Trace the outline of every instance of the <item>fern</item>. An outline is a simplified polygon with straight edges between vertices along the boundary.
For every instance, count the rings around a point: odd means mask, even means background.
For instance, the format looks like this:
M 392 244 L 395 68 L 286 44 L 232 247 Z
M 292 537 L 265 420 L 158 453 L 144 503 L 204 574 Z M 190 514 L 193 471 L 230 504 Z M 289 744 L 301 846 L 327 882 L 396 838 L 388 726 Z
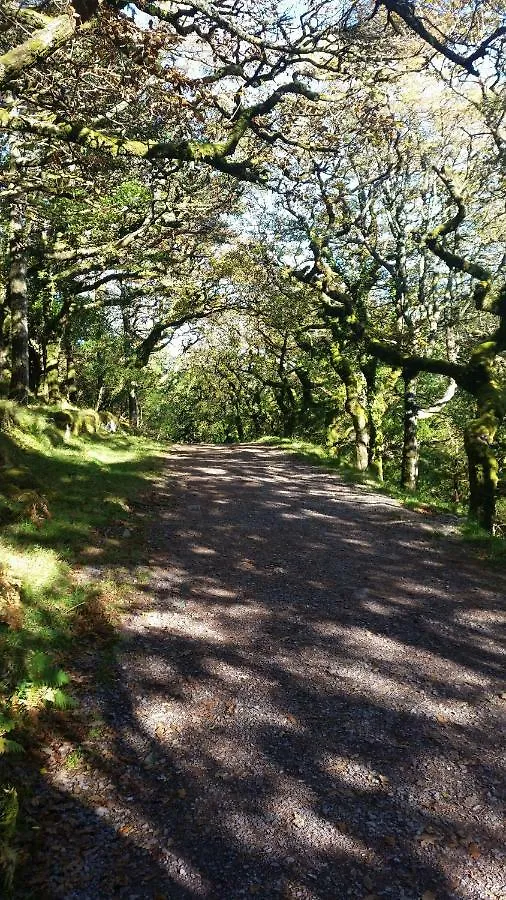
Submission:
M 70 678 L 64 671 L 55 667 L 50 657 L 41 651 L 33 651 L 26 661 L 27 678 L 18 685 L 15 696 L 16 703 L 29 709 L 33 709 L 51 704 L 60 709 L 67 708 L 74 705 L 74 701 L 62 688 L 69 683 Z
M 22 746 L 14 740 L 6 738 L 5 735 L 14 729 L 15 725 L 14 721 L 0 714 L 0 755 L 11 752 L 23 752 Z
M 3 713 L 0 707 L 0 755 L 12 752 L 20 752 L 24 749 L 20 744 L 5 736 L 17 726 L 22 726 L 24 711 L 40 710 L 50 704 L 59 709 L 66 709 L 74 706 L 75 702 L 64 689 L 70 682 L 69 676 L 62 670 L 56 667 L 49 656 L 41 651 L 34 651 L 28 655 L 25 661 L 26 678 L 18 684 L 14 692 L 3 704 Z

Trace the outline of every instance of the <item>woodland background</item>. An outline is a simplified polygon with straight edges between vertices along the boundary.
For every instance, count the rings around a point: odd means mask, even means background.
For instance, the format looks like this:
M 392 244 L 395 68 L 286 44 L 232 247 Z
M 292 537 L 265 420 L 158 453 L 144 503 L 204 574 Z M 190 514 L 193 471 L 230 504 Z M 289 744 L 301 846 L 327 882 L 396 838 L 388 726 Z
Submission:
M 447 504 L 468 504 L 472 518 L 489 531 L 495 527 L 504 466 L 506 307 L 505 265 L 504 10 L 502 2 L 322 2 L 306 4 L 216 2 L 48 2 L 7 2 L 0 13 L 0 254 L 0 382 L 3 396 L 19 403 L 109 411 L 167 441 L 244 441 L 268 434 L 313 441 L 352 466 L 415 491 L 420 476 L 425 490 Z

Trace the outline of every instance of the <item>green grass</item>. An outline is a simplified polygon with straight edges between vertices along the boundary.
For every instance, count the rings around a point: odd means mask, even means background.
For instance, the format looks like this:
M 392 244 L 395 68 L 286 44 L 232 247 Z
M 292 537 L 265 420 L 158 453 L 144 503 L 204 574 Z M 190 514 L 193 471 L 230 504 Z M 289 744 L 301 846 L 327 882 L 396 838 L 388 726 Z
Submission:
M 29 713 L 48 704 L 63 707 L 69 702 L 70 686 L 64 670 L 88 626 L 110 653 L 111 634 L 105 621 L 115 605 L 120 605 L 127 597 L 125 572 L 143 560 L 136 531 L 141 523 L 138 515 L 131 514 L 129 505 L 159 469 L 162 457 L 161 446 L 130 435 L 102 436 L 94 433 L 65 437 L 54 424 L 53 412 L 2 404 L 3 428 L 0 434 L 0 477 L 2 529 L 0 544 L 0 734 L 24 742 L 16 733 Z M 108 575 L 94 582 L 75 575 L 86 566 L 98 567 Z
M 80 710 L 71 717 L 48 716 L 48 711 L 72 707 L 72 673 L 79 670 L 79 655 L 83 648 L 92 650 L 96 683 L 110 678 L 117 641 L 114 626 L 119 609 L 129 600 L 137 571 L 143 572 L 143 517 L 131 504 L 160 470 L 164 454 L 160 445 L 126 434 L 109 435 L 100 431 L 100 419 L 94 411 L 56 410 L 38 407 L 22 407 L 0 400 L 0 760 L 5 770 L 0 788 L 0 892 L 10 893 L 17 857 L 15 834 L 18 824 L 18 792 L 22 798 L 29 789 L 30 756 L 22 751 L 36 748 L 41 733 L 59 728 L 80 730 Z M 71 771 L 85 765 L 85 751 L 78 740 L 62 764 Z M 89 735 L 98 738 L 103 728 L 102 722 L 94 721 Z M 87 567 L 93 567 L 99 576 L 86 575 Z M 11 763 L 21 760 L 14 773 Z
M 80 769 L 84 765 L 85 759 L 83 751 L 79 746 L 68 753 L 65 759 L 64 764 L 66 769 L 70 771 Z
M 503 568 L 506 562 L 506 540 L 504 532 L 496 535 L 492 535 L 482 529 L 474 523 L 467 520 L 462 525 L 461 530 L 464 540 L 478 557 L 488 563 L 496 564 Z

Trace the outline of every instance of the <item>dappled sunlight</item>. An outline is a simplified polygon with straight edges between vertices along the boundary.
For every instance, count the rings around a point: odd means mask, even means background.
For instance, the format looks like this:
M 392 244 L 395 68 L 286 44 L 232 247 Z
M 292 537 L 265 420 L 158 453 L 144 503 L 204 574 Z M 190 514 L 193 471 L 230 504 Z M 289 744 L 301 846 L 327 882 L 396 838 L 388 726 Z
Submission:
M 269 472 L 266 481 L 249 476 L 272 469 L 271 450 L 196 447 L 186 452 L 184 484 L 174 481 L 168 496 L 159 495 L 160 515 L 150 531 L 150 583 L 142 586 L 142 602 L 126 613 L 121 632 L 123 640 L 107 686 L 89 698 L 107 725 L 101 742 L 81 742 L 88 766 L 74 776 L 68 771 L 56 782 L 46 776 L 46 803 L 63 792 L 68 802 L 93 814 L 94 865 L 105 883 L 121 871 L 115 896 L 221 900 L 248 897 L 326 900 L 373 895 L 418 900 L 428 890 L 440 900 L 482 900 L 489 872 L 500 872 L 499 727 L 500 703 L 497 673 L 502 651 L 496 632 L 498 591 L 480 580 L 473 566 L 461 557 L 450 586 L 445 556 L 459 556 L 458 545 L 431 542 L 418 529 L 416 516 L 376 497 L 363 514 L 356 511 L 353 491 L 334 476 L 279 462 L 283 499 L 279 507 L 280 477 Z M 200 472 L 221 460 L 231 483 Z M 136 884 L 137 872 L 150 868 L 151 878 Z M 304 488 L 310 482 L 317 492 L 312 505 Z M 398 562 L 406 528 L 412 533 Z M 207 461 L 194 472 L 192 459 Z M 37 862 L 58 869 L 59 861 Z
M 8 566 L 14 576 L 30 588 L 31 594 L 37 594 L 46 591 L 60 581 L 63 576 L 63 566 L 62 561 L 54 551 L 42 547 L 32 546 L 29 551 L 19 552 L 2 542 L 0 548 L 0 564 Z

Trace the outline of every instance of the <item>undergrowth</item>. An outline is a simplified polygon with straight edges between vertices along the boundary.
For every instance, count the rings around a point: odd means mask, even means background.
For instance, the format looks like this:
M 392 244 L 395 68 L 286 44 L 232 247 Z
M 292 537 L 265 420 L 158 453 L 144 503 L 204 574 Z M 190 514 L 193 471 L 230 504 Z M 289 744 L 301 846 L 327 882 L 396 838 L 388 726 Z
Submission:
M 127 434 L 110 435 L 83 428 L 80 436 L 55 424 L 55 411 L 0 404 L 0 604 L 0 763 L 23 751 L 35 742 L 39 720 L 48 708 L 65 709 L 72 705 L 72 685 L 68 671 L 85 633 L 105 645 L 110 654 L 111 630 L 104 627 L 124 597 L 112 577 L 107 577 L 108 568 L 135 563 L 136 548 L 129 504 L 158 469 L 162 455 L 158 446 Z M 4 871 L 5 890 L 9 890 L 13 869 L 12 833 L 17 817 L 17 789 L 4 781 L 0 783 L 0 866 Z M 104 576 L 94 581 L 86 579 L 86 566 L 99 567 Z M 98 669 L 101 664 L 100 653 L 96 653 Z

